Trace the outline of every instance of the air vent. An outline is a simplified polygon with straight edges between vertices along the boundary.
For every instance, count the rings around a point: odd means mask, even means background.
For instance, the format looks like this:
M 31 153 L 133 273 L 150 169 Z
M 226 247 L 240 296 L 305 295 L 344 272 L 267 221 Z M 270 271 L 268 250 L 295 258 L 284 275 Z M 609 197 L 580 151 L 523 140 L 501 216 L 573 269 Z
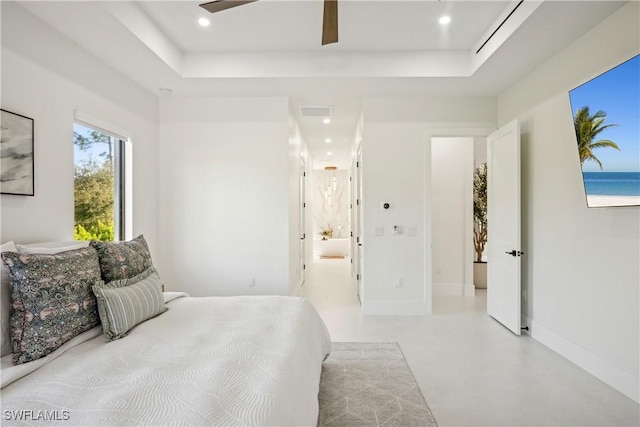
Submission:
M 332 106 L 298 106 L 301 117 L 332 117 Z
M 514 13 L 522 4 L 525 0 L 520 0 L 516 5 L 514 8 L 507 16 L 498 26 L 481 45 L 476 52 L 476 55 L 480 52 L 491 39 L 500 29 L 505 23 Z

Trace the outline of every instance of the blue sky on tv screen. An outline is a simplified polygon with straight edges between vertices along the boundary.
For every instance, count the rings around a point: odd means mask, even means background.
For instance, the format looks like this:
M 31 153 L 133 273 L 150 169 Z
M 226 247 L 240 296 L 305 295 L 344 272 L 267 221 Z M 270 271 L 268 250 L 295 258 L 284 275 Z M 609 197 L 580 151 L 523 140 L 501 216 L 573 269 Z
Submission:
M 605 148 L 594 150 L 594 154 L 602 162 L 604 172 L 640 172 L 640 54 L 622 64 L 570 91 L 570 97 L 573 115 L 583 106 L 588 105 L 592 114 L 599 110 L 603 110 L 607 116 L 605 124 L 617 124 L 618 126 L 608 128 L 599 135 L 599 139 L 608 139 L 613 141 L 620 147 L 620 151 L 610 148 Z M 600 169 L 596 162 L 586 161 L 583 166 L 583 172 L 599 172 Z

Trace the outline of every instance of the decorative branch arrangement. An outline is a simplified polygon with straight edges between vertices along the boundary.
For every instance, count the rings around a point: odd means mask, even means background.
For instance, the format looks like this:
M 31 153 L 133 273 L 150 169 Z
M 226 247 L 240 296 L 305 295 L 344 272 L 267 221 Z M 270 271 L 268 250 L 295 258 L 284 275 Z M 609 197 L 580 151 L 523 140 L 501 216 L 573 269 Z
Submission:
M 474 190 L 474 214 L 473 212 L 474 224 L 473 241 L 476 254 L 476 258 L 475 262 L 482 262 L 482 257 L 487 241 L 487 164 L 486 163 L 475 169 L 473 186 Z

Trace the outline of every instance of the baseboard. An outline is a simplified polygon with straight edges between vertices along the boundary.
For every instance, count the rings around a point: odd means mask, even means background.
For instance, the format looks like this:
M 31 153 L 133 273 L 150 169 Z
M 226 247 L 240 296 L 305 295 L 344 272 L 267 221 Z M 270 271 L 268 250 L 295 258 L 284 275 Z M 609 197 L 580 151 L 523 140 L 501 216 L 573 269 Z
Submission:
M 362 304 L 362 311 L 363 315 L 407 315 L 411 316 L 420 315 L 426 315 L 431 314 L 426 302 L 422 301 L 397 301 L 375 300 L 365 300 Z
M 640 404 L 640 378 L 636 375 L 620 367 L 582 347 L 572 342 L 534 321 L 525 318 L 530 326 L 530 336 L 558 353 L 580 367 L 630 398 Z
M 475 296 L 475 291 L 476 289 L 474 285 L 472 284 L 468 284 L 464 285 L 464 296 Z
M 475 287 L 473 284 L 451 283 L 432 283 L 433 296 L 475 296 Z

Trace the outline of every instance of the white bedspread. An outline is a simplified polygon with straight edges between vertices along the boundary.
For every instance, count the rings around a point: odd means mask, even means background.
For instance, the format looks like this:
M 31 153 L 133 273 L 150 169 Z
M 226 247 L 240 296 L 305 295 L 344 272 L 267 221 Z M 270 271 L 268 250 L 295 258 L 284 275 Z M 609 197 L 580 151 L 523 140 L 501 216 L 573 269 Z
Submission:
M 326 327 L 313 307 L 303 298 L 263 296 L 258 297 L 233 297 L 179 298 L 169 302 L 167 312 L 138 326 L 125 338 L 109 343 L 100 335 L 51 357 L 36 370 L 2 388 L 2 425 L 211 425 L 316 425 L 318 406 L 317 396 L 322 362 L 330 350 L 330 340 Z M 50 421 L 28 421 L 39 416 L 49 416 Z M 28 420 L 17 421 L 20 416 Z

